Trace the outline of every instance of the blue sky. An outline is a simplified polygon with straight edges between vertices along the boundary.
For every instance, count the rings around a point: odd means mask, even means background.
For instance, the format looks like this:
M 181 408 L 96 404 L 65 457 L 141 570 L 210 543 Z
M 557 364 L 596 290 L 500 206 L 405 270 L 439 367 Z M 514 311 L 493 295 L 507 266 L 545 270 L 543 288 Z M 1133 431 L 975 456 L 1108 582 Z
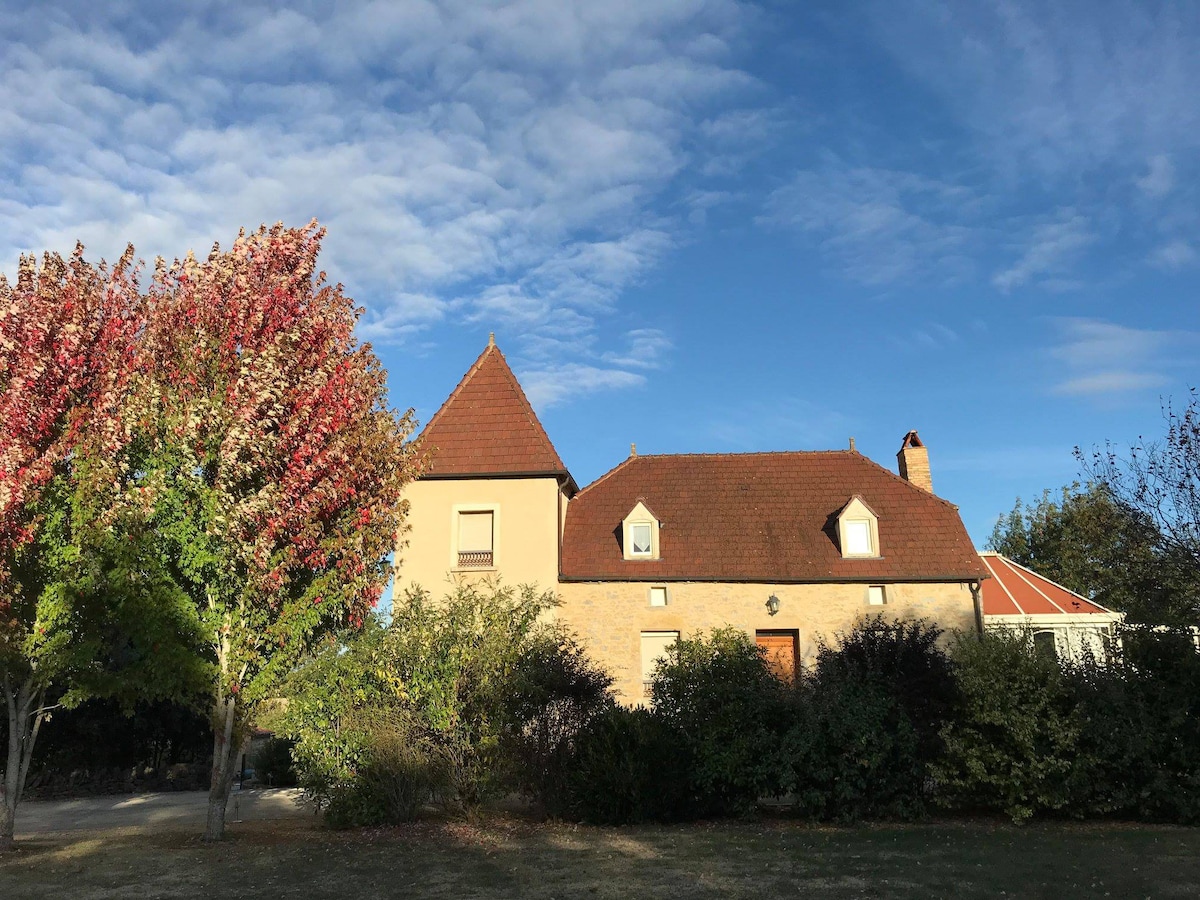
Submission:
M 329 228 L 324 265 L 368 309 L 360 328 L 388 365 L 393 402 L 429 418 L 494 331 L 560 452 L 582 485 L 621 461 L 634 441 L 642 452 L 836 448 L 855 435 L 859 450 L 891 467 L 903 433 L 917 427 L 930 449 L 936 491 L 957 504 L 977 544 L 1012 503 L 1078 477 L 1072 449 L 1162 433 L 1161 403 L 1198 383 L 1200 235 L 1200 5 L 1159 3 L 735 2 L 731 0 L 528 0 L 524 2 L 295 3 L 287 11 L 252 2 L 0 4 L 0 269 L 12 273 L 19 252 L 87 245 L 90 256 L 114 258 L 129 240 L 146 259 L 229 242 L 240 226 L 318 219 Z

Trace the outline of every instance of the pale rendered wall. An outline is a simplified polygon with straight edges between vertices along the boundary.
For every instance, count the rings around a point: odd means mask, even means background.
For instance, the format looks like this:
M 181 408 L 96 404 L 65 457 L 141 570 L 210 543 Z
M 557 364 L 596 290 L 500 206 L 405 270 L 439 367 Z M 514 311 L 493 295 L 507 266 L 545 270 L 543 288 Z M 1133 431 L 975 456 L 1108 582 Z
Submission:
M 634 583 L 563 583 L 558 586 L 563 602 L 558 618 L 579 636 L 590 656 L 614 676 L 618 699 L 626 703 L 640 703 L 643 692 L 640 657 L 641 631 L 680 631 L 683 638 L 727 624 L 748 631 L 798 629 L 800 661 L 806 665 L 814 659 L 819 635 L 831 640 L 835 632 L 848 630 L 858 618 L 879 613 L 888 618 L 927 618 L 947 630 L 973 630 L 975 626 L 974 603 L 966 584 L 886 584 L 887 602 L 884 606 L 868 606 L 866 584 L 795 585 L 638 582 Z M 669 598 L 667 607 L 649 607 L 649 587 L 666 584 Z M 772 593 L 780 598 L 779 613 L 769 616 L 765 602 Z
M 407 545 L 398 551 L 399 566 L 396 577 L 395 596 L 399 599 L 407 588 L 418 584 L 436 597 L 447 593 L 454 580 L 500 576 L 507 585 L 534 583 L 543 591 L 557 588 L 560 491 L 555 477 L 518 479 L 419 480 L 405 490 L 409 506 Z M 494 508 L 494 569 L 457 570 L 457 535 L 456 512 L 460 509 Z

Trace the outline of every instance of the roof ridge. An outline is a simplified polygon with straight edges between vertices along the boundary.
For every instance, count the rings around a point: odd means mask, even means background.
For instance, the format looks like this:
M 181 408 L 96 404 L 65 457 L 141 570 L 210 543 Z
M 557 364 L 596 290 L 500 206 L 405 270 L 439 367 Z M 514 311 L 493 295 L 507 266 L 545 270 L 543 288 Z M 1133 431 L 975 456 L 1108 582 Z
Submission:
M 488 351 L 494 350 L 503 364 L 503 371 L 515 390 L 527 416 L 531 424 L 546 442 L 565 473 L 569 475 L 569 471 L 535 412 L 520 383 L 513 372 L 501 350 L 494 344 L 489 344 Z
M 493 349 L 497 349 L 494 344 L 488 344 L 462 377 L 454 389 L 426 424 L 416 440 L 420 441 L 439 419 L 445 411 L 458 396 L 480 368 L 485 358 Z
M 604 473 L 592 482 L 580 489 L 575 496 L 580 497 L 588 491 L 605 481 L 620 469 L 634 460 L 645 457 L 631 455 Z
M 838 450 L 788 450 L 754 451 L 710 452 L 655 453 L 638 453 L 636 457 L 628 457 L 632 459 L 696 457 L 713 458 L 722 458 L 760 456 L 809 455 L 825 454 L 830 455 L 847 455 L 852 453 L 861 456 L 857 451 L 842 449 Z

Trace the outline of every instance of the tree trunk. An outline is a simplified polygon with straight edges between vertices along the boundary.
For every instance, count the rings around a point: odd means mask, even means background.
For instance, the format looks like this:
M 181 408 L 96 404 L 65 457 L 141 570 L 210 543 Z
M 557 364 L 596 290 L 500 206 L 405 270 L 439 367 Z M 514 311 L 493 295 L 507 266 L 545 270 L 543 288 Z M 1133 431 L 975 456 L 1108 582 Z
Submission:
M 3 789 L 3 803 L 0 807 L 0 852 L 13 849 L 15 842 L 15 828 L 16 814 L 23 792 L 37 736 L 45 714 L 41 707 L 44 691 L 36 689 L 33 675 L 29 675 L 15 692 L 6 674 L 3 683 L 8 715 L 8 742 Z
M 225 815 L 233 780 L 233 767 L 236 760 L 233 741 L 236 711 L 236 697 L 230 696 L 217 702 L 214 708 L 214 748 L 206 831 L 204 837 L 205 841 L 217 841 L 223 838 L 225 824 Z

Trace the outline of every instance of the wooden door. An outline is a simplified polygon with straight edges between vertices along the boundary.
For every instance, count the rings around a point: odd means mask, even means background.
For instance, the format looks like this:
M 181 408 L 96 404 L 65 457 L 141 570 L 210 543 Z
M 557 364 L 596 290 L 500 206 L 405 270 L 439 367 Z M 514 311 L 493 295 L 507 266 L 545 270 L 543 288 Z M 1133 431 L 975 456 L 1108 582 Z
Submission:
M 756 631 L 756 643 L 763 650 L 768 665 L 773 674 L 782 680 L 790 682 L 796 678 L 798 654 L 798 631 L 793 630 Z

